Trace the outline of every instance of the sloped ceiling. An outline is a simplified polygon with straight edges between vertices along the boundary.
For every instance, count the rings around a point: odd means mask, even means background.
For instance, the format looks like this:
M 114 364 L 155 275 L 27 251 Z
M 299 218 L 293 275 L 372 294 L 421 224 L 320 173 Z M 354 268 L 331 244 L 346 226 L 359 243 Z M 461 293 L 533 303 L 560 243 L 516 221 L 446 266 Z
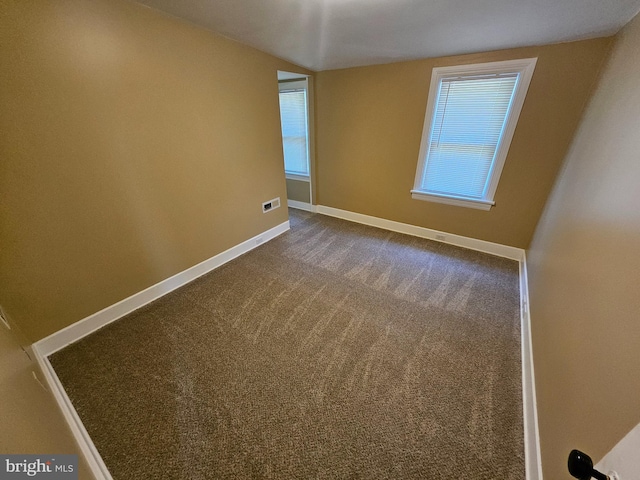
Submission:
M 614 34 L 640 10 L 640 0 L 138 0 L 138 2 L 187 20 L 223 35 L 315 71 L 391 62 L 411 59 L 461 54 L 531 45 L 537 45 L 604 36 Z

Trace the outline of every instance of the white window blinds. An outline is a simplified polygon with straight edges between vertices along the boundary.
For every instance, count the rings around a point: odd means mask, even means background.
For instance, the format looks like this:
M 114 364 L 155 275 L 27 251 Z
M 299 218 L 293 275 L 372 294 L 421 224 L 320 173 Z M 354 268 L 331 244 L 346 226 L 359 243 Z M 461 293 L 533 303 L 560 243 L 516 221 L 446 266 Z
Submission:
M 281 91 L 279 95 L 284 154 L 285 172 L 297 175 L 309 176 L 308 148 L 308 135 L 306 89 L 303 89 Z
M 485 210 L 490 210 L 495 204 L 494 198 L 500 177 L 535 68 L 537 58 L 522 59 L 433 68 L 414 185 L 410 195 L 415 199 Z
M 477 75 L 465 77 L 443 78 L 440 82 L 433 114 L 432 125 L 421 183 L 419 189 L 427 193 L 477 199 L 485 198 L 496 155 L 510 111 L 519 76 L 518 72 L 486 75 Z

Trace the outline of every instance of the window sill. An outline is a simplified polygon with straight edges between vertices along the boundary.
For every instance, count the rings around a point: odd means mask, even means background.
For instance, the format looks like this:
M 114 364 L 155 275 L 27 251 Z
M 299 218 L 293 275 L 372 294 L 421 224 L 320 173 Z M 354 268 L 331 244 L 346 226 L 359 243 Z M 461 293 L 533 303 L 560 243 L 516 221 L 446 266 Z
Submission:
M 307 175 L 297 174 L 285 172 L 285 175 L 286 179 L 301 181 L 310 182 L 310 177 Z
M 495 202 L 487 200 L 476 199 L 472 199 L 461 197 L 449 196 L 427 193 L 417 190 L 411 190 L 412 198 L 419 200 L 428 201 L 445 204 L 465 207 L 483 210 L 487 211 L 491 209 L 491 207 L 495 205 Z

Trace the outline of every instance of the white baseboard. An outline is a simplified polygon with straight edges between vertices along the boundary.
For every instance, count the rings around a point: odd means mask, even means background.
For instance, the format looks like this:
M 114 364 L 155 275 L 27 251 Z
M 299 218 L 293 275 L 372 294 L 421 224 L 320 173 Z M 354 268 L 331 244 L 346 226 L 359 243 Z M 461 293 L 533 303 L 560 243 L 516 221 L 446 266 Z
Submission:
M 205 274 L 289 230 L 289 222 L 287 221 L 215 256 L 123 300 L 61 330 L 33 344 L 31 349 L 46 381 L 54 396 L 91 471 L 97 480 L 111 480 L 112 478 L 105 464 L 65 391 L 50 362 L 48 356 L 116 320 Z
M 357 213 L 320 205 L 316 207 L 317 213 L 335 217 L 359 223 L 384 229 L 441 242 L 457 246 L 519 261 L 524 257 L 524 250 L 520 248 L 509 246 L 440 231 Z
M 316 206 L 309 203 L 292 200 L 287 200 L 288 206 L 289 207 L 306 211 L 312 212 L 316 213 Z
M 268 241 L 290 229 L 289 222 L 285 222 L 219 254 L 127 298 L 71 325 L 35 343 L 43 356 L 48 356 L 55 352 L 118 319 L 178 288 L 251 250 L 264 242 Z
M 71 402 L 58 377 L 50 363 L 48 358 L 42 354 L 37 344 L 32 345 L 32 351 L 46 381 L 69 427 L 80 450 L 84 457 L 91 472 L 96 480 L 112 480 L 112 477 L 99 453 Z
M 523 399 L 524 436 L 526 480 L 543 480 L 542 471 L 540 447 L 534 369 L 532 347 L 530 310 L 529 306 L 528 277 L 526 256 L 524 252 L 520 263 L 521 332 L 522 371 Z

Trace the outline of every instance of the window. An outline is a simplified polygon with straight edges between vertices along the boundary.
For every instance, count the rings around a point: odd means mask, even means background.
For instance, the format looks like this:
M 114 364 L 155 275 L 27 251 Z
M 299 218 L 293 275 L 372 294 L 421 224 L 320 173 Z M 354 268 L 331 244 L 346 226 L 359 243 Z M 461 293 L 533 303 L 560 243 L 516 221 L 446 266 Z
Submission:
M 279 83 L 279 95 L 285 169 L 286 176 L 290 178 L 308 180 L 309 176 L 309 148 L 307 102 L 307 79 L 295 81 L 286 81 Z
M 452 67 L 433 68 L 431 83 L 414 188 L 411 192 L 412 198 L 488 210 L 495 204 L 493 200 L 500 176 L 536 62 L 536 58 Z

